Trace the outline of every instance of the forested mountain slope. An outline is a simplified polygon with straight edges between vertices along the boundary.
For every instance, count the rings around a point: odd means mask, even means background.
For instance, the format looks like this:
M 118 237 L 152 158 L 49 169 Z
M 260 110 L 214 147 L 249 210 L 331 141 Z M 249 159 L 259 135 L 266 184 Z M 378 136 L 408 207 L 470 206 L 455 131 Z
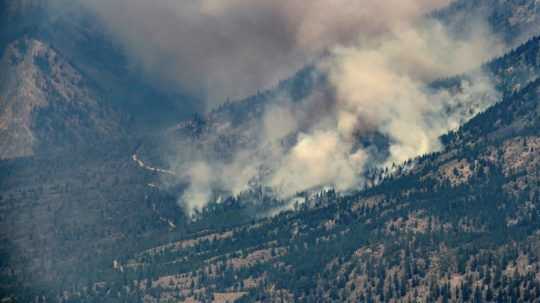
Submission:
M 447 136 L 448 147 L 444 151 L 417 159 L 413 169 L 399 169 L 377 186 L 344 196 L 338 196 L 332 191 L 319 194 L 297 211 L 286 212 L 271 218 L 232 228 L 213 229 L 162 245 L 130 254 L 119 254 L 109 271 L 103 271 L 84 285 L 73 285 L 65 296 L 72 302 L 173 301 L 194 300 L 204 302 L 222 299 L 269 302 L 295 301 L 324 301 L 409 302 L 446 300 L 460 302 L 536 302 L 540 300 L 540 210 L 540 136 L 540 80 L 535 80 L 466 124 L 459 130 Z
M 225 292 L 251 300 L 274 301 L 348 301 L 387 302 L 392 299 L 407 301 L 449 299 L 467 302 L 507 301 L 513 298 L 520 302 L 540 301 L 540 254 L 540 181 L 538 174 L 540 170 L 540 105 L 540 80 L 535 82 L 474 119 L 454 135 L 451 146 L 444 152 L 420 158 L 414 170 L 387 179 L 379 186 L 339 199 L 331 192 L 322 195 L 311 203 L 322 206 L 304 211 L 283 214 L 254 224 L 204 235 L 144 251 L 122 261 L 119 275 L 132 282 L 130 289 L 114 288 L 118 293 L 136 297 L 146 295 L 165 298 L 182 294 L 178 299 L 192 297 L 204 302 Z M 108 286 L 90 292 L 91 296 L 101 296 Z
M 512 44 L 515 37 L 528 42 L 482 67 L 502 95 L 502 101 L 443 138 L 446 148 L 441 152 L 409 161 L 378 185 L 344 194 L 328 190 L 308 197 L 306 203 L 276 216 L 265 218 L 281 202 L 269 197 L 269 204 L 255 209 L 245 202 L 262 192 L 250 193 L 209 205 L 197 221 L 191 221 L 177 203 L 184 184 L 167 185 L 163 174 L 147 167 L 169 168 L 163 154 L 179 152 L 175 140 L 188 138 L 190 144 L 202 146 L 221 157 L 231 156 L 236 149 L 253 143 L 251 126 L 276 99 L 301 104 L 313 94 L 325 92 L 326 77 L 310 66 L 272 89 L 241 101 L 230 102 L 204 116 L 184 121 L 198 106 L 198 99 L 158 87 L 131 68 L 121 50 L 89 16 L 73 15 L 77 10 L 51 15 L 44 13 L 40 1 L 0 1 L 0 159 L 0 186 L 0 301 L 6 302 L 173 302 L 193 301 L 326 302 L 438 302 L 540 302 L 540 197 L 539 162 L 540 38 L 531 38 L 538 25 L 538 0 L 458 1 L 440 17 L 458 13 L 469 21 L 475 10 L 490 8 L 490 25 Z M 433 89 L 440 85 L 458 87 L 467 74 L 433 82 Z M 381 171 L 365 177 L 381 180 Z M 165 151 L 159 149 L 164 141 L 171 144 Z M 170 128 L 172 121 L 182 123 Z

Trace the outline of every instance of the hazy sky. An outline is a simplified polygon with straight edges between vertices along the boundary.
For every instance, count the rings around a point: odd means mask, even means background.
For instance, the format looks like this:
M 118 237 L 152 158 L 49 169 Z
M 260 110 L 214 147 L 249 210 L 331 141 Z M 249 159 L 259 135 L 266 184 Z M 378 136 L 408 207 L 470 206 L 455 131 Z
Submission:
M 450 0 L 267 0 L 263 1 L 241 0 L 84 0 L 83 4 L 96 12 L 110 31 L 126 48 L 133 60 L 143 65 L 147 71 L 159 76 L 164 80 L 180 85 L 191 92 L 208 97 L 209 107 L 226 99 L 246 96 L 286 78 L 310 61 L 338 45 L 350 45 L 363 38 L 373 36 L 400 26 L 432 10 L 446 5 Z

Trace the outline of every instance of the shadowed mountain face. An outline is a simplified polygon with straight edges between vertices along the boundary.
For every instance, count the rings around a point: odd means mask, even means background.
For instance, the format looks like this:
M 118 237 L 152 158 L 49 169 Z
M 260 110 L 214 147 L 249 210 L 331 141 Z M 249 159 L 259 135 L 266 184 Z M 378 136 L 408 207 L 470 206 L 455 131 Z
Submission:
M 89 142 L 116 140 L 127 135 L 136 137 L 191 115 L 198 106 L 198 100 L 172 90 L 159 88 L 130 66 L 122 52 L 106 34 L 95 18 L 81 9 L 77 4 L 70 4 L 57 11 L 50 10 L 48 1 L 1 1 L 0 6 L 2 25 L 0 34 L 2 81 L 0 88 L 0 103 L 2 147 L 0 154 L 1 158 L 11 158 L 82 145 Z
M 245 148 L 258 147 L 256 124 L 276 101 L 299 105 L 311 102 L 311 96 L 329 91 L 327 76 L 310 66 L 270 90 L 239 101 L 229 102 L 205 114 L 189 119 L 202 108 L 200 101 L 145 76 L 129 62 L 119 44 L 106 33 L 93 16 L 73 4 L 51 13 L 44 1 L 0 1 L 0 243 L 0 301 L 5 302 L 447 302 L 539 302 L 540 296 L 540 50 L 539 25 L 538 0 L 456 1 L 450 7 L 434 14 L 458 30 L 479 11 L 487 13 L 490 27 L 515 48 L 480 67 L 470 66 L 473 72 L 434 81 L 429 88 L 461 91 L 461 83 L 480 69 L 492 80 L 501 97 L 497 103 L 440 139 L 445 144 L 441 151 L 410 160 L 390 171 L 370 170 L 365 188 L 355 188 L 345 193 L 327 189 L 301 192 L 292 203 L 278 199 L 267 189 L 257 185 L 234 197 L 218 196 L 194 217 L 188 217 L 178 201 L 187 186 L 180 169 L 170 170 L 170 157 L 195 150 L 210 157 L 228 160 Z M 358 144 L 387 148 L 388 138 L 376 133 L 361 137 Z
M 1 81 L 2 85 L 0 90 L 2 95 L 0 120 L 3 124 L 0 129 L 1 145 L 1 158 L 12 158 L 33 155 L 37 150 L 58 149 L 67 146 L 80 145 L 88 141 L 98 142 L 105 139 L 117 139 L 125 135 L 123 118 L 109 106 L 101 102 L 89 86 L 88 80 L 59 54 L 49 46 L 35 39 L 25 38 L 8 45 L 0 62 L 3 71 Z

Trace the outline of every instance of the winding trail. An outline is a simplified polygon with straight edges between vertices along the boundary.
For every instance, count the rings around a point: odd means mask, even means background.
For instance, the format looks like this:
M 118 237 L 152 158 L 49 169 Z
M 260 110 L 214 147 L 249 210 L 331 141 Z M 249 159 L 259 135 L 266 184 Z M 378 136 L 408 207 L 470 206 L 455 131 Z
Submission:
M 178 176 L 172 171 L 159 168 L 153 167 L 144 163 L 143 161 L 138 158 L 137 154 L 133 154 L 132 156 L 132 160 L 137 163 L 137 164 L 140 168 L 154 172 L 156 172 L 173 176 Z M 170 220 L 161 216 L 157 210 L 155 203 L 152 203 L 152 210 L 159 218 L 159 220 L 167 224 L 171 229 L 175 229 L 176 225 Z M 154 188 L 159 188 L 159 186 L 153 183 L 149 183 L 148 186 Z
M 147 170 L 164 174 L 173 175 L 171 176 L 176 176 L 178 175 L 174 172 L 170 170 L 163 169 L 150 166 L 145 163 L 140 159 L 138 158 L 137 154 L 133 154 L 132 156 L 132 160 L 138 164 L 138 166 L 146 170 Z

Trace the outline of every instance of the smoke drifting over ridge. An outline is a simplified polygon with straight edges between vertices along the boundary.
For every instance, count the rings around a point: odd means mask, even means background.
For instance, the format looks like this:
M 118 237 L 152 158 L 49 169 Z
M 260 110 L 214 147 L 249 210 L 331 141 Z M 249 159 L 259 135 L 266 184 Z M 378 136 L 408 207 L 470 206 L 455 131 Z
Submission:
M 268 104 L 262 119 L 246 122 L 236 129 L 226 123 L 215 130 L 217 139 L 226 132 L 237 133 L 251 144 L 235 148 L 233 157 L 226 159 L 182 144 L 171 165 L 190 185 L 179 200 L 189 213 L 206 205 L 219 191 L 237 195 L 256 184 L 272 187 L 280 197 L 286 199 L 303 190 L 329 185 L 339 190 L 346 190 L 363 184 L 366 168 L 382 167 L 440 149 L 439 136 L 456 127 L 496 101 L 498 97 L 488 76 L 477 70 L 458 87 L 448 91 L 431 89 L 428 84 L 436 79 L 469 71 L 500 52 L 502 46 L 480 21 L 467 32 L 454 35 L 438 22 L 425 17 L 429 12 L 447 5 L 451 0 L 276 0 L 260 1 L 238 0 L 225 1 L 211 0 L 187 1 L 159 0 L 87 0 L 82 3 L 94 11 L 137 63 L 164 81 L 206 97 L 208 110 L 228 97 L 244 96 L 270 86 L 292 74 L 307 63 L 313 63 L 319 72 L 328 76 L 326 86 L 316 89 L 305 101 L 293 103 L 285 95 Z M 380 147 L 359 145 L 359 140 L 374 133 L 388 139 L 388 146 L 382 151 Z M 208 140 L 199 149 L 212 149 L 215 142 Z
M 311 0 L 268 0 L 262 1 L 240 0 L 187 0 L 183 1 L 167 0 L 86 0 L 80 2 L 95 12 L 103 21 L 112 35 L 122 42 L 131 57 L 148 71 L 175 85 L 179 85 L 193 93 L 208 97 L 208 109 L 229 97 L 234 98 L 250 95 L 260 89 L 264 89 L 289 76 L 308 62 L 316 59 L 336 45 L 351 45 L 357 42 L 358 36 L 376 36 L 414 20 L 430 11 L 447 5 L 450 0 Z
M 458 40 L 439 22 L 422 17 L 425 12 L 417 7 L 418 12 L 405 14 L 386 23 L 380 20 L 367 30 L 354 30 L 351 34 L 357 37 L 346 43 L 334 42 L 328 53 L 317 64 L 318 72 L 328 75 L 327 87 L 321 88 L 300 103 L 293 103 L 285 97 L 268 105 L 262 121 L 252 121 L 243 127 L 253 130 L 246 136 L 255 142 L 251 147 L 241 149 L 232 160 L 225 161 L 209 158 L 202 160 L 205 164 L 188 165 L 186 176 L 191 185 L 180 200 L 190 213 L 204 206 L 212 196 L 213 189 L 217 188 L 235 195 L 248 189 L 251 181 L 273 188 L 279 196 L 286 199 L 298 192 L 313 188 L 330 185 L 339 190 L 346 190 L 365 183 L 364 176 L 367 168 L 388 166 L 393 163 L 400 163 L 414 157 L 438 150 L 442 147 L 438 137 L 457 127 L 498 100 L 499 97 L 488 76 L 477 69 L 479 65 L 502 52 L 502 44 L 479 22 L 467 34 L 461 33 Z M 433 89 L 429 86 L 433 80 L 469 71 L 469 75 L 459 86 L 449 90 Z M 384 136 L 390 142 L 386 151 L 373 146 L 358 145 L 359 139 L 374 133 Z M 213 171 L 210 179 L 198 178 L 206 170 Z M 283 144 L 284 139 L 294 137 L 292 145 Z
M 435 79 L 464 72 L 477 66 L 482 62 L 500 51 L 500 45 L 496 39 L 490 39 L 486 31 L 478 26 L 467 41 L 454 40 L 440 24 L 434 21 L 423 21 L 423 23 L 403 27 L 356 47 L 337 48 L 325 67 L 330 77 L 330 81 L 336 90 L 337 114 L 337 128 L 340 134 L 346 138 L 373 127 L 383 134 L 388 136 L 391 142 L 389 162 L 399 163 L 413 157 L 439 149 L 438 137 L 469 117 L 456 117 L 459 113 L 445 113 L 446 109 L 454 107 L 455 96 L 444 99 L 444 92 L 429 92 L 426 85 Z M 469 95 L 470 100 L 465 100 L 465 107 L 484 107 L 494 101 L 487 96 L 495 94 L 490 87 L 489 80 L 478 73 L 474 79 L 474 87 L 469 89 L 478 90 L 476 96 Z M 475 91 L 465 91 L 461 94 L 470 94 Z

